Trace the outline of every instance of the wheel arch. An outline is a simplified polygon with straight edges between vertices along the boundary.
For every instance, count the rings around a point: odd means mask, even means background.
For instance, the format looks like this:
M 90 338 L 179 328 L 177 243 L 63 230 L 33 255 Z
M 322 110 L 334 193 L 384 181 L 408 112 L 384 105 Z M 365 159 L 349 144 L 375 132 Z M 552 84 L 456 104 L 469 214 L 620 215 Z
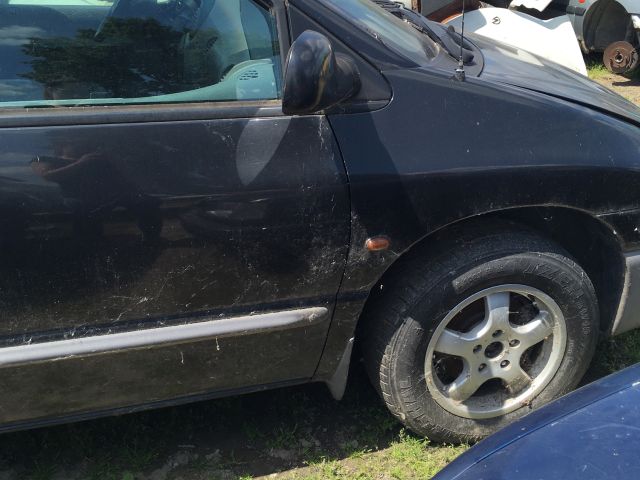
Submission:
M 363 311 L 372 299 L 372 292 L 379 291 L 387 279 L 392 277 L 407 262 L 411 262 L 426 250 L 450 241 L 461 229 L 476 227 L 484 223 L 506 221 L 521 225 L 557 243 L 567 251 L 585 271 L 594 284 L 600 307 L 601 331 L 608 333 L 613 325 L 624 286 L 625 263 L 620 241 L 617 236 L 613 227 L 590 213 L 566 206 L 526 206 L 497 210 L 459 219 L 431 232 L 419 239 L 397 257 L 379 278 L 371 290 Z
M 380 274 L 363 302 L 347 303 L 345 307 L 337 306 L 325 351 L 314 378 L 327 384 L 334 398 L 340 399 L 345 391 L 354 342 L 357 352 L 361 329 L 366 327 L 366 311 L 384 290 L 384 286 L 406 262 L 412 262 L 426 251 L 443 242 L 451 241 L 460 228 L 472 228 L 488 221 L 506 221 L 521 225 L 555 241 L 567 251 L 587 273 L 594 284 L 600 311 L 600 331 L 605 334 L 610 334 L 623 293 L 626 265 L 620 241 L 613 227 L 589 212 L 566 206 L 519 206 L 489 211 L 458 219 L 432 231 L 418 239 L 407 248 Z
M 613 42 L 625 40 L 628 24 L 630 19 L 629 15 L 634 12 L 633 4 L 627 0 L 598 0 L 586 10 L 582 24 L 582 38 L 586 51 L 602 51 Z

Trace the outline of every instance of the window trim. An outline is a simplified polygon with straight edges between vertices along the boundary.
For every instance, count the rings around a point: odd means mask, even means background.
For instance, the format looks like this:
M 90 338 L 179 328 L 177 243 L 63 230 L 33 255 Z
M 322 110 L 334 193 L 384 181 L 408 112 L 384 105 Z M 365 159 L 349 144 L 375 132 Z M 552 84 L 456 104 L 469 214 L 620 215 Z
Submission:
M 264 6 L 274 13 L 280 49 L 281 69 L 282 77 L 281 81 L 284 85 L 284 77 L 287 57 L 291 44 L 291 34 L 287 9 L 285 5 L 285 0 L 254 0 L 255 2 Z
M 137 123 L 161 123 L 178 121 L 231 119 L 236 118 L 272 117 L 283 116 L 281 100 L 267 100 L 263 101 L 248 101 L 160 104 L 105 106 L 73 107 L 53 107 L 8 109 L 0 110 L 0 128 L 62 125 L 85 125 L 108 124 Z
M 179 121 L 236 118 L 271 117 L 282 116 L 282 99 L 273 100 L 254 100 L 164 103 L 105 105 L 55 106 L 7 108 L 0 107 L 0 127 L 19 127 L 84 124 L 157 123 Z M 281 73 L 284 78 L 286 59 L 290 45 L 289 23 L 284 0 L 252 0 L 256 3 L 268 9 L 275 18 L 275 25 L 280 49 Z M 283 77 L 281 83 L 285 82 Z

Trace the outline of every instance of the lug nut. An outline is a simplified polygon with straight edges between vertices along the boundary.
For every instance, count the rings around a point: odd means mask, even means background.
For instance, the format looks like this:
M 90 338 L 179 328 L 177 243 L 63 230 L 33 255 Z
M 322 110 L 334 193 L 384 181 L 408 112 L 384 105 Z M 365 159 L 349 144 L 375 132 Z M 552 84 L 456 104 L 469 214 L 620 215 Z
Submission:
M 520 341 L 516 339 L 514 339 L 509 342 L 509 346 L 514 347 L 518 346 L 520 343 Z
M 492 336 L 495 338 L 501 336 L 503 332 L 502 330 L 495 330 L 497 331 L 493 332 Z
M 503 360 L 500 364 L 501 367 L 504 368 L 508 367 L 510 363 L 508 360 Z
M 481 351 L 482 350 L 482 346 L 480 345 L 476 345 L 473 349 L 473 353 L 477 353 Z
M 478 370 L 478 371 L 482 371 L 486 368 L 486 364 L 483 363 L 479 365 Z

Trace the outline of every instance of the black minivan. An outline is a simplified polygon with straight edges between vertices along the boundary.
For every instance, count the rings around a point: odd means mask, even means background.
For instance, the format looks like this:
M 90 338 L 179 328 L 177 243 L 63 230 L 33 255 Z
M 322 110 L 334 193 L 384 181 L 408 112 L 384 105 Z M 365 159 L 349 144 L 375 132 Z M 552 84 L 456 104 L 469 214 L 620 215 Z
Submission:
M 574 388 L 590 363 L 598 338 L 640 327 L 640 113 L 632 104 L 577 74 L 524 51 L 446 29 L 394 4 L 365 0 L 0 0 L 0 430 L 6 431 L 313 381 L 325 382 L 337 399 L 344 393 L 350 361 L 361 354 L 372 381 L 393 414 L 413 430 L 434 440 L 473 441 Z

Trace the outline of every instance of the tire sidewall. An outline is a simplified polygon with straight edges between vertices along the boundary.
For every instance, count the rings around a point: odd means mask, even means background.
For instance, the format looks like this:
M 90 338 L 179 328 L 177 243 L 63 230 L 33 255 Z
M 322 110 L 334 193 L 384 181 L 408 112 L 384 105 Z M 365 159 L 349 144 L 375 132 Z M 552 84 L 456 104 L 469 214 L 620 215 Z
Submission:
M 534 253 L 526 252 L 506 255 L 491 259 L 480 259 L 476 264 L 445 273 L 442 278 L 432 282 L 433 287 L 424 292 L 405 312 L 402 326 L 393 340 L 393 350 L 400 353 L 391 364 L 392 391 L 398 396 L 395 400 L 413 412 L 404 419 L 410 427 L 418 432 L 427 431 L 435 425 L 464 441 L 472 441 L 487 435 L 540 406 L 572 390 L 584 374 L 593 355 L 597 339 L 598 323 L 597 300 L 591 283 L 580 267 L 568 258 L 556 253 Z M 560 307 L 566 323 L 567 341 L 562 362 L 549 384 L 532 400 L 518 409 L 500 417 L 485 419 L 470 419 L 454 415 L 443 408 L 430 396 L 425 379 L 424 365 L 427 348 L 434 332 L 451 309 L 470 296 L 484 289 L 506 284 L 521 284 L 535 288 L 550 296 Z

